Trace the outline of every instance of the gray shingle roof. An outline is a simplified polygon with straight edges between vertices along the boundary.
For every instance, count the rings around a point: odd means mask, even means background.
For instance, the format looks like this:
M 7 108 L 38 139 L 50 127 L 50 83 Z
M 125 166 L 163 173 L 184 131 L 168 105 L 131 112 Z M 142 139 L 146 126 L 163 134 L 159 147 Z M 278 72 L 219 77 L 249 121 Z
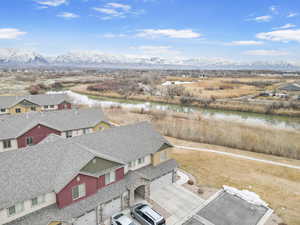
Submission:
M 119 196 L 123 193 L 134 183 L 140 178 L 140 169 L 138 173 L 131 171 L 120 181 L 105 187 L 101 189 L 95 194 L 89 197 L 78 202 L 61 209 L 58 208 L 55 204 L 37 211 L 7 224 L 8 225 L 48 225 L 49 222 L 54 221 L 69 221 L 73 218 L 77 218 L 86 212 L 96 208 L 99 204 L 104 203 L 114 198 Z M 170 172 L 177 167 L 176 161 L 175 163 L 173 159 L 159 165 L 158 169 L 152 166 L 144 167 L 150 173 L 152 172 L 158 177 L 162 175 L 167 171 Z
M 41 106 L 46 105 L 56 105 L 61 103 L 65 101 L 70 102 L 69 98 L 68 98 L 67 94 L 39 94 L 41 95 L 37 95 L 17 96 L 0 96 L 0 108 L 8 108 L 17 104 L 23 100 L 27 100 L 31 102 Z
M 95 157 L 99 157 L 108 160 L 123 164 L 158 151 L 161 146 L 166 143 L 171 144 L 154 130 L 150 124 L 142 122 L 137 124 L 121 127 L 117 127 L 94 133 L 67 139 L 62 139 L 51 140 L 50 138 L 40 144 L 26 148 L 22 151 L 18 150 L 0 153 L 0 163 L 1 167 L 0 180 L 5 181 L 0 183 L 0 208 L 6 208 L 16 203 L 36 196 L 54 191 L 59 192 L 70 180 L 74 178 L 87 163 Z
M 102 121 L 109 123 L 103 112 L 100 108 L 90 108 L 88 109 L 81 109 L 63 110 L 44 112 L 32 112 L 15 115 L 5 115 L 0 117 L 0 140 L 16 138 L 23 134 L 30 129 L 39 124 L 41 124 L 59 131 L 63 131 L 93 127 L 94 126 Z
M 148 155 L 153 153 L 158 149 L 164 144 L 172 145 L 162 136 L 153 128 L 151 124 L 146 122 L 144 122 L 131 125 L 111 128 L 104 131 L 91 134 L 85 137 L 79 136 L 72 138 L 76 142 L 88 147 L 89 148 L 101 153 L 110 155 L 123 161 L 127 163 L 129 162 Z M 101 143 L 101 146 L 98 144 Z

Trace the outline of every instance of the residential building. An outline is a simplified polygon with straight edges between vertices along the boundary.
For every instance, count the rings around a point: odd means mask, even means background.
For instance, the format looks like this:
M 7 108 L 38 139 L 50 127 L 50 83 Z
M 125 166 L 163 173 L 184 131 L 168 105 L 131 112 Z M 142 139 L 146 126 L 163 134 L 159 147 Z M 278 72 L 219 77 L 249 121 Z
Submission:
M 4 115 L 0 117 L 0 152 L 18 149 L 28 146 L 37 144 L 50 134 L 56 134 L 66 138 L 94 132 L 110 127 L 110 124 L 100 108 L 92 108 L 88 109 L 76 109 L 45 112 L 31 112 L 18 115 Z
M 67 95 L 65 94 L 42 94 L 40 95 L 17 96 L 0 96 L 0 115 L 7 114 L 17 114 L 34 111 L 49 111 L 56 110 L 71 109 L 72 105 Z
M 69 224 L 78 225 L 82 224 L 89 225 L 95 225 L 101 223 L 115 213 L 133 205 L 138 197 L 150 200 L 152 192 L 166 185 L 171 185 L 175 180 L 177 165 L 176 161 L 169 158 L 169 153 L 172 146 L 169 142 L 153 129 L 149 123 L 139 123 L 137 124 L 107 129 L 102 132 L 98 132 L 66 139 L 60 137 L 53 134 L 38 145 L 28 147 L 21 151 L 8 151 L 0 154 L 0 160 L 1 168 L 0 179 L 6 182 L 0 182 L 0 224 L 15 225 L 46 225 Z

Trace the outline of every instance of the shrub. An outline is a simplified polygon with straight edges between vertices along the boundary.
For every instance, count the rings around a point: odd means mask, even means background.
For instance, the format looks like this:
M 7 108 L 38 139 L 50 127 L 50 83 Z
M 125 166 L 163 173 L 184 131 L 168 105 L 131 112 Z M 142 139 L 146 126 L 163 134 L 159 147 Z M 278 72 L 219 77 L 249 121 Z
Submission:
M 190 185 L 194 185 L 194 181 L 192 180 L 188 180 L 187 184 L 188 183 Z

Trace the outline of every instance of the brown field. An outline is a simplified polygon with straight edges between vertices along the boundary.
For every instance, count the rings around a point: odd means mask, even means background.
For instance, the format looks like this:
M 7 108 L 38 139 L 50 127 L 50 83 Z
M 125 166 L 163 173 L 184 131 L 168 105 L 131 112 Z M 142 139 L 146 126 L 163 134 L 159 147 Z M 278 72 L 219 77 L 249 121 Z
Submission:
M 245 189 L 253 191 L 258 194 L 261 198 L 269 203 L 271 208 L 274 209 L 275 213 L 281 217 L 286 224 L 291 225 L 300 225 L 300 188 L 300 172 L 299 170 L 280 167 L 247 160 L 233 158 L 226 156 L 203 152 L 198 152 L 179 149 L 173 149 L 172 157 L 177 160 L 181 168 L 192 174 L 197 180 L 199 186 L 208 187 L 220 188 L 224 185 L 232 186 L 241 189 Z M 296 159 L 294 163 L 298 163 Z
M 200 114 L 170 113 L 166 114 L 165 112 L 153 111 L 147 112 L 136 110 L 130 112 L 122 109 L 105 109 L 107 114 L 112 121 L 122 124 L 126 124 L 146 120 L 151 121 L 153 124 L 163 135 L 191 141 L 229 147 L 254 152 L 264 153 L 272 155 L 283 156 L 289 158 L 300 159 L 300 133 L 296 131 L 292 131 L 288 130 L 271 128 L 260 126 L 247 125 L 240 123 L 221 120 L 217 120 L 202 118 Z

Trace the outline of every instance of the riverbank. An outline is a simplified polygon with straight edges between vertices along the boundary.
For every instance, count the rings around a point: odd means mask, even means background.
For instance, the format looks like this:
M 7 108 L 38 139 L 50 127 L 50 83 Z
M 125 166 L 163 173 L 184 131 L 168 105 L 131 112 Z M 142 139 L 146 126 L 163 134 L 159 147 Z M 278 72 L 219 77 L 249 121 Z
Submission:
M 300 117 L 300 109 L 288 108 L 280 107 L 280 104 L 272 103 L 268 104 L 258 103 L 246 101 L 226 99 L 221 99 L 213 101 L 205 101 L 207 100 L 199 101 L 188 101 L 183 106 L 197 107 L 211 109 L 223 110 L 227 110 L 241 112 L 246 112 L 263 114 L 272 115 L 284 116 L 295 117 Z M 117 93 L 113 92 L 104 92 L 90 91 L 86 89 L 86 85 L 81 85 L 70 88 L 70 90 L 80 94 L 88 95 L 92 97 L 112 98 L 122 100 L 144 101 L 148 102 L 169 104 L 182 105 L 181 98 L 182 97 L 166 98 L 158 96 L 134 95 L 129 96 L 121 95 Z
M 103 108 L 111 121 L 121 124 L 128 124 L 141 121 L 150 121 L 160 133 L 166 136 L 172 137 L 184 140 L 216 145 L 228 147 L 253 152 L 262 153 L 296 159 L 300 159 L 300 132 L 296 131 L 291 131 L 283 129 L 268 128 L 261 126 L 246 125 L 236 122 L 232 122 L 221 120 L 207 119 L 198 114 L 174 113 L 169 113 L 158 111 L 150 111 L 128 110 L 120 108 Z

